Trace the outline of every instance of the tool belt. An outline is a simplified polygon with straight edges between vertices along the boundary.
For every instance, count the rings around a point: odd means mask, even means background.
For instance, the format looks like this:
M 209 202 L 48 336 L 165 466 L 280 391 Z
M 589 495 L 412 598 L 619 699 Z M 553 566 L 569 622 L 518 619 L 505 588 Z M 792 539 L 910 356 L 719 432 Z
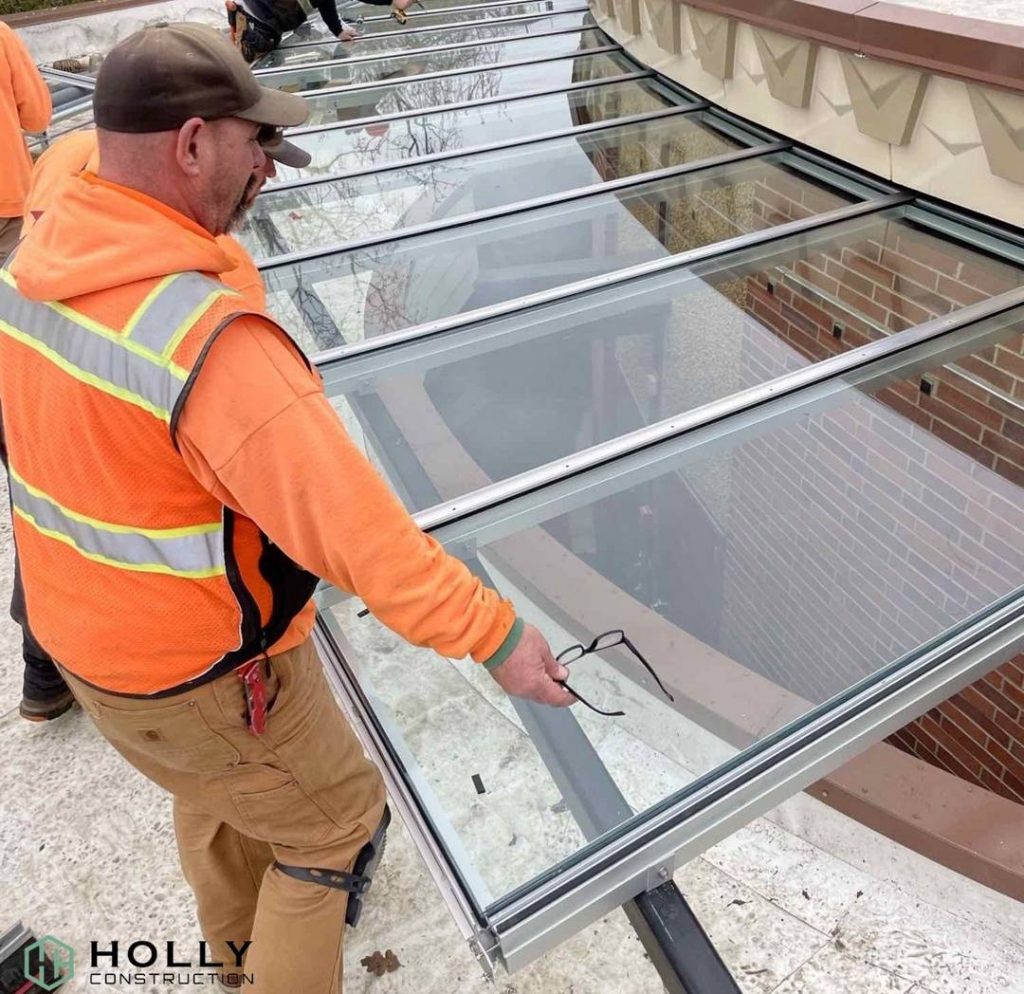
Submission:
M 255 18 L 239 7 L 237 10 L 230 11 L 228 15 L 232 38 L 245 60 L 251 64 L 271 53 L 281 42 L 281 34 Z

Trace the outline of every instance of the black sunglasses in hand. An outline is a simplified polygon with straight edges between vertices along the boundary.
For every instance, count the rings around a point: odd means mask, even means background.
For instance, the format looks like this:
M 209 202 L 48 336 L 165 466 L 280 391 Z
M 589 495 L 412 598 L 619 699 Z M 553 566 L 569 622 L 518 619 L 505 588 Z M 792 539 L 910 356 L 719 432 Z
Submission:
M 621 645 L 628 649 L 639 661 L 654 679 L 660 689 L 670 701 L 674 701 L 674 697 L 667 689 L 651 666 L 622 630 L 613 630 L 597 635 L 587 647 L 577 643 L 558 654 L 556 661 L 567 667 L 589 654 L 602 652 Z M 625 716 L 625 711 L 605 711 L 593 705 L 572 688 L 563 680 L 558 682 L 589 709 L 604 716 L 613 717 Z

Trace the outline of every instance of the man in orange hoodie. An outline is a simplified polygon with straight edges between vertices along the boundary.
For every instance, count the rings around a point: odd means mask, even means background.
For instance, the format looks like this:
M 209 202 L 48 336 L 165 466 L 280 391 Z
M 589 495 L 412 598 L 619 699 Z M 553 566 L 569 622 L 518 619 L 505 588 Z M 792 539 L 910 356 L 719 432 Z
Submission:
M 94 98 L 101 171 L 73 178 L 0 275 L 0 383 L 15 529 L 30 625 L 103 735 L 139 770 L 172 793 L 181 866 L 194 892 L 203 933 L 225 970 L 244 965 L 254 994 L 334 994 L 340 987 L 344 927 L 368 882 L 359 872 L 388 818 L 382 781 L 335 704 L 310 642 L 317 576 L 359 597 L 381 622 L 414 644 L 482 663 L 503 690 L 558 707 L 574 700 L 543 636 L 420 529 L 345 432 L 315 373 L 284 330 L 263 311 L 249 309 L 219 278 L 232 264 L 215 238 L 228 230 L 263 159 L 259 128 L 300 125 L 309 113 L 301 97 L 261 87 L 228 40 L 199 25 L 146 28 L 113 48 L 99 73 Z
M 42 132 L 49 124 L 53 112 L 49 91 L 23 42 L 7 24 L 0 20 L 0 265 L 18 242 L 25 195 L 28 187 L 31 168 L 31 157 L 23 137 L 23 131 Z
M 27 623 L 20 572 L 15 558 L 11 614 L 23 631 L 22 653 L 24 664 L 22 699 L 18 709 L 22 718 L 33 722 L 43 722 L 57 719 L 72 707 L 74 698 L 50 656 L 34 637 Z M 69 134 L 59 139 L 44 152 L 33 168 L 26 198 L 22 234 L 27 235 L 48 209 L 71 179 L 85 171 L 95 172 L 100 168 L 96 130 L 90 129 Z M 248 307 L 259 311 L 265 307 L 265 290 L 259 270 L 244 247 L 229 234 L 223 234 L 216 240 L 236 266 L 222 274 L 223 281 L 241 294 Z M 295 168 L 304 168 L 311 161 L 308 154 L 288 141 L 276 129 L 268 129 L 262 144 L 265 154 L 264 164 L 250 179 L 245 207 L 250 207 L 268 179 L 276 175 L 275 163 L 279 161 Z

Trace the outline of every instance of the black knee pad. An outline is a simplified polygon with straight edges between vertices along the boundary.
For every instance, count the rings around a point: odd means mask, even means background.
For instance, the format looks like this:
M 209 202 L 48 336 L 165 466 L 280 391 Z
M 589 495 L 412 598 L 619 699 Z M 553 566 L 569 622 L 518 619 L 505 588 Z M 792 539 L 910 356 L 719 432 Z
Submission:
M 351 873 L 327 868 L 313 868 L 289 866 L 276 861 L 274 865 L 276 869 L 295 879 L 328 887 L 347 891 L 349 895 L 346 911 L 346 924 L 355 928 L 360 918 L 362 910 L 362 898 L 369 890 L 375 870 L 385 849 L 386 833 L 391 819 L 389 807 L 385 806 L 382 818 L 372 838 L 360 851 L 355 861 Z

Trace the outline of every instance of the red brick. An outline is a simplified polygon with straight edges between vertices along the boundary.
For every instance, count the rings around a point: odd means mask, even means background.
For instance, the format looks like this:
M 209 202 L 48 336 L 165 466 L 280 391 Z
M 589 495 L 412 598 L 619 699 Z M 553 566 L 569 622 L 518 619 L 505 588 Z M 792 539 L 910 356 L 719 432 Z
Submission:
M 957 696 L 967 701 L 976 709 L 990 719 L 994 719 L 996 707 L 994 703 L 980 692 L 980 688 L 976 685 L 966 687 Z
M 1024 711 L 1024 689 L 1016 685 L 1009 679 L 1005 679 L 1003 683 L 1000 691 L 1008 701 L 1015 705 L 1022 711 Z
M 943 275 L 939 279 L 937 288 L 939 293 L 959 304 L 966 306 L 987 299 L 988 295 L 947 276 Z
M 849 267 L 868 279 L 884 288 L 893 286 L 896 274 L 891 270 L 859 254 L 843 252 L 844 261 Z
M 995 465 L 995 457 L 993 453 L 976 442 L 968 438 L 943 422 L 935 421 L 932 427 L 934 434 L 961 452 L 974 459 L 982 465 L 991 468 Z
M 1004 459 L 1000 458 L 995 463 L 993 468 L 999 475 L 1019 486 L 1024 487 L 1024 468 L 1018 466 Z
M 901 230 L 898 240 L 898 247 L 901 254 L 932 270 L 951 276 L 956 276 L 960 266 L 960 261 L 955 254 L 955 249 L 948 243 L 940 243 L 935 239 L 924 236 L 915 236 Z
M 968 416 L 975 422 L 989 427 L 997 431 L 1001 429 L 1004 420 L 1002 414 L 987 406 L 983 401 L 960 390 L 939 378 L 937 389 L 933 392 L 934 396 Z
M 1018 775 L 1024 774 L 1024 764 L 1016 760 L 1009 751 L 1005 749 L 997 743 L 990 741 L 986 747 L 991 756 L 997 760 L 1003 767 Z
M 1024 356 L 1015 353 L 1006 348 L 1000 347 L 995 350 L 994 365 L 1018 379 L 1024 379 Z
M 934 396 L 930 398 L 925 397 L 922 401 L 922 407 L 935 418 L 954 428 L 959 432 L 975 441 L 979 441 L 987 448 L 991 449 L 982 438 L 983 426 L 966 414 Z
M 838 290 L 837 295 L 840 299 L 854 307 L 873 320 L 882 323 L 886 322 L 887 312 L 879 304 L 845 286 L 840 286 Z
M 890 248 L 885 248 L 882 253 L 880 261 L 882 266 L 898 276 L 905 276 L 926 287 L 932 289 L 937 288 L 939 273 L 923 265 L 919 262 Z
M 995 718 L 995 723 L 1005 734 L 1007 739 L 1012 740 L 1019 740 L 1024 738 L 1024 726 L 1019 719 L 1013 719 L 997 711 Z M 1007 741 L 1002 741 L 1002 744 L 1007 745 Z
M 1013 792 L 1018 799 L 1024 800 L 1024 779 L 1015 775 L 1007 770 L 1003 775 L 1003 781 Z
M 996 262 L 982 262 L 979 258 L 976 262 L 965 263 L 959 274 L 959 281 L 978 289 L 988 296 L 994 296 L 1012 289 L 1020 283 L 1020 271 Z
M 899 396 L 890 393 L 885 395 L 879 394 L 877 398 L 895 411 L 914 423 L 927 430 L 931 430 L 932 422 L 931 416 L 918 405 Z
M 826 273 L 838 280 L 840 284 L 868 297 L 870 297 L 875 288 L 875 284 L 847 267 L 833 260 L 829 260 L 826 266 Z
M 969 690 L 986 698 L 991 705 L 999 709 L 1010 718 L 1019 721 L 1020 717 L 1020 710 L 1007 696 L 984 681 L 979 681 L 972 687 L 965 689 L 965 693 Z M 973 704 L 975 699 L 971 698 Z
M 981 441 L 984 446 L 997 454 L 1019 466 L 1024 466 L 1024 446 L 1015 443 L 1001 434 L 986 429 L 982 437 Z
M 941 746 L 937 751 L 937 757 L 944 767 L 950 772 L 969 782 L 977 782 L 982 770 L 981 764 L 966 756 L 958 758 Z

